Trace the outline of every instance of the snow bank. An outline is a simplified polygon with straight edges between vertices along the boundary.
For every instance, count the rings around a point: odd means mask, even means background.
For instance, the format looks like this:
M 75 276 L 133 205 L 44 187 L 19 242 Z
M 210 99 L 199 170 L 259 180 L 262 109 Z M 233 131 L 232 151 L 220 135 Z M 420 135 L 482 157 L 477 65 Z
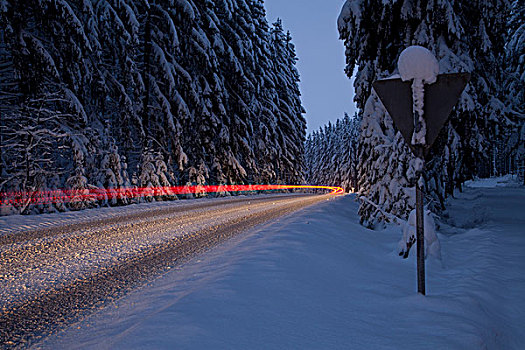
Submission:
M 435 56 L 426 48 L 419 46 L 410 46 L 401 53 L 398 62 L 398 69 L 402 80 L 405 81 L 416 79 L 422 80 L 426 84 L 430 84 L 436 81 L 439 70 L 439 64 Z

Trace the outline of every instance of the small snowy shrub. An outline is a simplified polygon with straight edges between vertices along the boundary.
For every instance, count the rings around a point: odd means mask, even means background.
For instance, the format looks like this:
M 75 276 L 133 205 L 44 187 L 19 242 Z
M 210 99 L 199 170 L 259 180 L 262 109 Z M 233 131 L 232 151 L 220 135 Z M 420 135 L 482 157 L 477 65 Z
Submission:
M 435 229 L 435 223 L 432 214 L 429 210 L 426 210 L 424 217 L 424 227 L 425 249 L 425 258 L 429 255 L 441 260 L 441 251 L 440 244 Z M 411 247 L 416 241 L 416 211 L 414 208 L 410 213 L 407 223 L 404 225 L 402 239 L 399 241 L 398 246 L 399 255 L 407 259 Z

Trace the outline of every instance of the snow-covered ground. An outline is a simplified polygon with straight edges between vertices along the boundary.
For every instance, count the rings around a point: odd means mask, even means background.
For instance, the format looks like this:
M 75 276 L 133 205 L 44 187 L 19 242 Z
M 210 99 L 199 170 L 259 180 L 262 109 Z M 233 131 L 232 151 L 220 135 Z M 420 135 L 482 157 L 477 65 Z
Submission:
M 447 223 L 441 222 L 438 235 L 441 242 L 442 260 L 427 259 L 427 296 L 416 295 L 415 248 L 406 261 L 397 256 L 397 243 L 401 235 L 400 227 L 390 226 L 382 231 L 371 231 L 360 226 L 354 196 L 350 195 L 320 204 L 239 237 L 175 269 L 99 312 L 39 345 L 46 348 L 159 349 L 500 349 L 523 349 L 525 337 L 525 189 L 508 180 L 472 182 L 458 198 L 450 201 Z M 506 187 L 494 187 L 504 182 Z

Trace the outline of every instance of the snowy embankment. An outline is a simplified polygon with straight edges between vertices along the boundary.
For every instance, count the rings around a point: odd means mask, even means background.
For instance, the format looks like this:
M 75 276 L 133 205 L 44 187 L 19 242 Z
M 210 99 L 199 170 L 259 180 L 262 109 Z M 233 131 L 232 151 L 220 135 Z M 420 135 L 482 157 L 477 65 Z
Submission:
M 167 274 L 105 309 L 41 344 L 51 348 L 99 348 L 260 349 L 520 349 L 525 343 L 525 274 L 525 187 L 489 187 L 485 180 L 483 188 L 475 188 L 479 183 L 470 183 L 465 192 L 449 203 L 448 224 L 442 223 L 438 233 L 441 242 L 442 260 L 427 260 L 427 296 L 416 295 L 415 249 L 405 261 L 397 255 L 397 243 L 401 234 L 399 227 L 391 226 L 382 231 L 369 231 L 358 224 L 357 205 L 352 194 L 305 210 L 301 214 L 281 219 L 274 224 L 254 230 L 247 237 L 237 238 Z

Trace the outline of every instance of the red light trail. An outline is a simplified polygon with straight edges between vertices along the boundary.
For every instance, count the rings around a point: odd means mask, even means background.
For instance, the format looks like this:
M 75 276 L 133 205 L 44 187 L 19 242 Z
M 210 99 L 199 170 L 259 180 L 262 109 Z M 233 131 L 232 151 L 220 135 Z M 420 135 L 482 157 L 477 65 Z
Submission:
M 314 189 L 329 190 L 331 195 L 339 195 L 344 194 L 343 188 L 334 186 L 300 185 L 204 185 L 198 186 L 145 187 L 139 188 L 92 189 L 84 189 L 78 190 L 66 189 L 43 191 L 0 192 L 0 205 L 42 204 L 61 203 L 68 203 L 89 200 L 98 201 L 96 200 L 129 199 L 134 198 L 164 196 L 177 195 L 231 192 L 268 191 L 283 190 L 306 189 Z

